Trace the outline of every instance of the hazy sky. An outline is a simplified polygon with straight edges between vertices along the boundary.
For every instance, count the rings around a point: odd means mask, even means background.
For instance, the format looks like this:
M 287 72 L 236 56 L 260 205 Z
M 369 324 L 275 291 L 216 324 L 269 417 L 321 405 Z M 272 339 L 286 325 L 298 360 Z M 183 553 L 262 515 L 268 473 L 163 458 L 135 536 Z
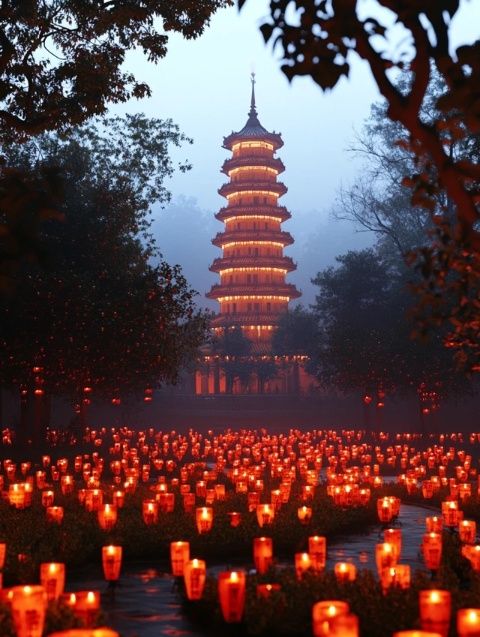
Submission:
M 330 221 L 328 215 L 340 185 L 351 182 L 360 168 L 346 149 L 369 112 L 370 106 L 379 96 L 366 64 L 356 61 L 348 80 L 342 80 L 333 91 L 324 94 L 310 79 L 296 78 L 290 85 L 280 70 L 276 55 L 264 43 L 258 28 L 268 9 L 267 0 L 249 0 L 241 12 L 235 7 L 220 11 L 213 17 L 210 25 L 198 40 L 188 41 L 176 35 L 170 36 L 169 53 L 158 66 L 148 64 L 141 53 L 131 53 L 126 64 L 151 85 L 153 93 L 151 98 L 129 103 L 114 111 L 144 112 L 148 115 L 163 118 L 171 117 L 195 143 L 173 154 L 177 160 L 189 159 L 194 167 L 189 173 L 176 175 L 168 184 L 177 205 L 164 211 L 155 211 L 160 245 L 167 260 L 181 263 L 194 284 L 206 288 L 216 277 L 208 275 L 208 263 L 219 251 L 207 244 L 193 224 L 182 223 L 182 205 L 178 205 L 180 196 L 196 201 L 197 213 L 205 217 L 203 225 L 209 229 L 213 215 L 225 202 L 216 192 L 226 177 L 218 171 L 228 153 L 222 146 L 223 137 L 233 130 L 239 130 L 246 122 L 250 96 L 250 72 L 255 69 L 257 105 L 260 121 L 269 130 L 281 132 L 285 146 L 278 152 L 287 169 L 280 177 L 288 187 L 288 193 L 280 200 L 292 212 L 292 220 L 283 225 L 296 239 L 298 244 L 286 250 L 299 262 L 299 272 L 292 278 L 307 287 L 309 278 L 343 249 L 366 245 L 371 239 L 357 233 L 351 226 Z M 460 17 L 454 25 L 457 41 L 470 41 L 479 36 L 480 0 L 464 0 Z M 205 279 L 199 279 L 197 269 L 204 267 L 197 263 L 194 270 L 185 259 L 185 252 L 178 249 L 181 242 L 174 240 L 176 232 L 191 249 L 205 255 Z M 302 257 L 304 250 L 310 250 L 310 265 L 305 270 Z M 223 225 L 213 220 L 211 230 L 220 231 Z M 311 291 L 305 290 L 307 303 L 312 300 Z M 318 266 L 311 260 L 318 251 Z

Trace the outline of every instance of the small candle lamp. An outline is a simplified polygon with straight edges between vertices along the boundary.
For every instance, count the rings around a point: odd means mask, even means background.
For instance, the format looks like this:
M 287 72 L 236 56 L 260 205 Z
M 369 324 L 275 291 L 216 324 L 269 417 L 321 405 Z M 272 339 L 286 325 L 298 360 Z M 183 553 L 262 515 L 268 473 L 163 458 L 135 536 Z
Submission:
M 156 501 L 158 501 L 160 511 L 167 513 L 171 513 L 174 511 L 175 503 L 175 494 L 172 492 L 162 492 L 156 495 Z
M 109 582 L 115 582 L 119 579 L 122 561 L 122 557 L 123 551 L 122 546 L 109 545 L 102 547 L 102 563 L 105 580 Z
M 397 558 L 396 552 L 394 546 L 387 542 L 376 544 L 375 556 L 376 560 L 377 571 L 380 577 L 383 570 L 396 564 Z
M 99 526 L 105 531 L 110 531 L 115 525 L 117 521 L 117 510 L 115 506 L 111 504 L 104 504 L 97 512 Z
M 73 493 L 74 488 L 74 484 L 73 477 L 70 475 L 63 475 L 60 480 L 61 490 L 63 495 L 68 495 L 72 493 Z
M 390 522 L 394 517 L 393 512 L 393 507 L 389 497 L 385 497 L 377 499 L 377 511 L 380 523 L 386 524 Z
M 472 520 L 463 520 L 459 522 L 458 528 L 459 532 L 459 537 L 461 542 L 467 544 L 474 544 L 476 537 L 476 522 Z
M 202 597 L 206 576 L 206 565 L 204 560 L 194 559 L 186 562 L 184 566 L 184 579 L 187 597 L 190 600 L 198 600 Z
M 26 494 L 25 483 L 14 483 L 9 485 L 8 496 L 9 502 L 11 506 L 17 509 L 22 509 L 26 508 L 27 504 L 27 498 Z
M 158 523 L 158 503 L 154 500 L 144 500 L 142 504 L 142 510 L 143 520 L 146 525 L 152 525 Z
M 206 485 L 205 481 L 202 480 L 197 482 L 195 486 L 195 493 L 197 497 L 204 498 L 206 497 Z
M 125 492 L 121 490 L 115 490 L 112 495 L 112 499 L 113 505 L 117 507 L 117 509 L 123 508 L 125 501 Z
M 436 516 L 432 516 L 430 517 L 426 517 L 425 519 L 427 532 L 441 533 L 443 528 L 443 521 L 442 517 Z
M 273 522 L 275 514 L 275 509 L 273 504 L 258 504 L 256 508 L 257 521 L 260 527 L 271 524 Z
M 299 507 L 297 510 L 297 516 L 301 524 L 306 525 L 311 521 L 312 515 L 312 508 L 304 505 L 304 506 Z
M 391 587 L 397 587 L 402 589 L 406 589 L 410 587 L 411 577 L 411 570 L 409 565 L 403 564 L 397 564 L 394 566 L 388 567 L 383 570 L 380 575 L 381 583 L 384 593 Z
M 190 560 L 190 546 L 189 542 L 183 541 L 176 541 L 170 543 L 170 553 L 172 573 L 175 577 L 183 577 L 185 564 Z
M 237 623 L 241 621 L 243 614 L 245 602 L 246 575 L 244 571 L 230 571 L 220 573 L 218 577 L 218 591 L 221 609 L 224 620 L 228 623 Z
M 52 562 L 50 563 L 42 563 L 40 566 L 40 584 L 44 587 L 48 601 L 56 600 L 63 594 L 65 583 L 65 564 Z
M 11 609 L 14 626 L 16 631 L 17 637 L 41 637 L 43 632 L 47 602 L 47 598 L 45 590 L 43 586 L 16 586 L 10 589 L 8 599 L 11 605 Z
M 64 511 L 63 507 L 59 506 L 50 506 L 46 508 L 46 518 L 48 522 L 52 523 L 61 524 L 63 520 L 64 515 Z
M 53 492 L 49 489 L 46 491 L 42 491 L 42 506 L 46 508 L 53 505 L 54 500 L 55 496 Z
M 447 637 L 449 629 L 451 610 L 451 595 L 449 591 L 445 590 L 434 589 L 432 590 L 423 590 L 419 592 L 420 623 L 422 629 L 440 633 L 443 637 Z
M 94 488 L 96 489 L 87 489 L 85 495 L 85 505 L 86 509 L 90 512 L 95 511 L 99 511 L 103 503 L 103 491 L 100 489 Z
M 301 580 L 305 572 L 306 572 L 312 567 L 311 560 L 309 553 L 303 552 L 301 553 L 295 553 L 295 567 L 297 579 Z
M 340 583 L 350 582 L 355 581 L 356 577 L 356 568 L 354 564 L 347 562 L 337 562 L 334 567 L 334 571 L 337 581 Z
M 45 471 L 41 470 L 38 470 L 35 475 L 36 477 L 36 485 L 38 490 L 44 489 L 46 484 L 46 475 Z
M 197 507 L 196 512 L 196 520 L 197 530 L 199 534 L 207 533 L 211 530 L 213 523 L 213 509 L 210 507 Z
M 214 486 L 216 498 L 219 502 L 225 500 L 226 494 L 225 484 L 221 484 L 219 483 Z
M 384 542 L 392 545 L 396 558 L 395 563 L 400 559 L 402 544 L 402 533 L 401 529 L 388 528 L 384 530 Z
M 86 627 L 91 628 L 95 622 L 97 616 L 100 608 L 100 595 L 99 591 L 79 591 L 75 593 L 74 604 L 72 607 L 74 614 L 83 622 Z
M 308 539 L 308 551 L 311 558 L 311 563 L 313 570 L 320 571 L 324 569 L 326 564 L 326 537 L 322 536 L 310 536 Z
M 346 615 L 349 611 L 349 605 L 346 601 L 332 600 L 316 602 L 312 608 L 312 615 L 313 633 L 314 637 L 328 637 L 330 634 L 330 626 L 333 618 L 337 617 L 340 615 Z
M 231 527 L 235 528 L 239 526 L 241 522 L 241 513 L 237 512 L 229 512 L 228 514 Z
M 331 619 L 329 628 L 328 637 L 358 637 L 359 633 L 359 623 L 358 618 L 355 614 L 349 613 L 347 614 L 341 614 L 336 616 Z
M 470 562 L 472 569 L 477 572 L 480 571 L 480 545 L 464 545 L 461 551 L 463 556 L 467 558 Z
M 194 493 L 192 493 L 188 492 L 183 495 L 183 501 L 184 511 L 189 513 L 194 511 L 195 507 L 196 497 Z
M 266 584 L 257 584 L 256 591 L 258 598 L 268 599 L 271 595 L 273 593 L 279 592 L 281 589 L 281 585 L 277 583 L 268 583 Z
M 273 543 L 271 538 L 263 537 L 253 539 L 253 554 L 254 562 L 257 573 L 262 574 L 268 571 L 272 564 L 273 554 Z
M 439 569 L 441 561 L 442 551 L 442 538 L 441 534 L 432 532 L 433 533 L 427 533 L 423 535 L 422 552 L 425 564 L 428 569 L 435 571 Z
M 259 504 L 260 498 L 260 493 L 258 492 L 249 492 L 247 495 L 247 501 L 248 511 L 251 512 L 256 511 Z
M 454 500 L 448 500 L 441 503 L 442 507 L 442 512 L 443 522 L 446 527 L 452 528 L 457 526 L 459 519 L 459 515 L 458 502 Z
M 464 608 L 457 611 L 457 631 L 458 637 L 480 637 L 480 608 Z

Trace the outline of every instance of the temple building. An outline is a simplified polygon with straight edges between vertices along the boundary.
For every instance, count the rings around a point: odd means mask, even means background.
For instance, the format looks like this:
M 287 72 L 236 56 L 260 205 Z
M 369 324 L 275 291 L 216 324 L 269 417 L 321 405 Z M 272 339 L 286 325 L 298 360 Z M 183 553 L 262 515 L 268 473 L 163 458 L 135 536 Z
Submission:
M 240 327 L 247 339 L 264 346 L 256 348 L 257 352 L 268 352 L 272 334 L 280 315 L 288 309 L 289 301 L 301 296 L 294 285 L 285 282 L 286 274 L 296 269 L 292 259 L 283 254 L 284 248 L 294 242 L 292 236 L 281 229 L 281 224 L 291 216 L 287 209 L 279 204 L 279 198 L 287 192 L 287 187 L 276 179 L 284 170 L 283 162 L 274 154 L 283 144 L 280 134 L 268 132 L 259 122 L 255 104 L 254 81 L 252 77 L 251 105 L 247 122 L 241 130 L 224 138 L 223 146 L 233 154 L 223 163 L 222 172 L 230 179 L 217 192 L 226 199 L 226 205 L 214 216 L 224 224 L 224 230 L 213 239 L 213 244 L 222 249 L 222 256 L 214 261 L 209 270 L 220 274 L 220 283 L 212 287 L 206 297 L 218 300 L 221 310 L 213 322 L 213 328 L 217 333 L 234 326 Z
M 245 369 L 249 363 L 252 371 L 248 379 L 234 379 L 229 383 L 229 371 L 235 354 L 218 346 L 207 353 L 196 376 L 196 393 L 255 393 L 259 392 L 298 393 L 301 387 L 298 360 L 290 361 L 274 356 L 272 349 L 272 337 L 281 317 L 288 309 L 290 300 L 299 298 L 301 294 L 293 284 L 286 282 L 286 275 L 297 268 L 292 259 L 284 254 L 284 249 L 295 242 L 290 234 L 282 229 L 282 224 L 292 216 L 278 201 L 287 191 L 287 187 L 276 178 L 284 171 L 284 165 L 275 152 L 284 145 L 281 136 L 264 128 L 259 121 L 255 101 L 255 79 L 252 73 L 251 103 L 246 124 L 240 131 L 232 133 L 224 138 L 223 147 L 232 154 L 224 163 L 221 170 L 229 179 L 218 191 L 227 201 L 215 216 L 225 226 L 211 242 L 223 252 L 209 268 L 221 278 L 205 296 L 219 302 L 219 312 L 212 321 L 212 328 L 217 342 L 225 341 L 230 332 L 239 332 L 249 344 L 248 353 L 236 354 L 238 364 L 243 361 Z M 264 373 L 269 363 L 270 373 Z

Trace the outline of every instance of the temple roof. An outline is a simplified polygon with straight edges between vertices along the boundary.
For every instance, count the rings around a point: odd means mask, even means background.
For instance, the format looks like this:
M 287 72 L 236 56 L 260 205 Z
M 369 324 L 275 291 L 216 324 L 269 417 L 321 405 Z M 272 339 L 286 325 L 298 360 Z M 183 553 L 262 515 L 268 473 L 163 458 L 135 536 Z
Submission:
M 250 108 L 247 121 L 244 127 L 239 132 L 233 132 L 224 139 L 223 146 L 229 150 L 234 143 L 239 141 L 250 140 L 260 140 L 267 141 L 273 144 L 276 150 L 284 145 L 280 134 L 273 132 L 271 133 L 261 125 L 257 113 L 255 99 L 255 91 L 254 87 L 255 83 L 255 74 L 252 72 L 252 88 Z

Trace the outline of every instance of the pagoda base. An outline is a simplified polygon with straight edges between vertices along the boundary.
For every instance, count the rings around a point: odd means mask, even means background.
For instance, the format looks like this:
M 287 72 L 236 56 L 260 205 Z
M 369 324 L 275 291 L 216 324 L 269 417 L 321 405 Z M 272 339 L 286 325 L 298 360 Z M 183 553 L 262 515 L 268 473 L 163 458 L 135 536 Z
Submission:
M 237 360 L 220 357 L 206 356 L 198 362 L 194 373 L 195 385 L 195 396 L 224 395 L 311 395 L 317 389 L 317 381 L 305 370 L 306 357 L 300 356 L 286 356 L 259 355 L 250 356 L 246 359 Z

